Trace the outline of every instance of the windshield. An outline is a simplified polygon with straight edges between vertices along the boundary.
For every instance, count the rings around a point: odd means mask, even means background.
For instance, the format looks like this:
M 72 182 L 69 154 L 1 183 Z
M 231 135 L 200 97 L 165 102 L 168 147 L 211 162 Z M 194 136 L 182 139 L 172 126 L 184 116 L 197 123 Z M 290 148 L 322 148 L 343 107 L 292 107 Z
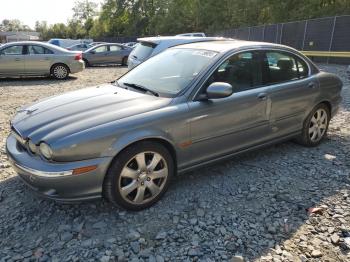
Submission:
M 172 96 L 178 93 L 187 87 L 188 85 L 217 54 L 216 52 L 203 50 L 191 49 L 169 49 L 153 57 L 132 70 L 118 80 L 118 85 L 126 85 L 123 83 L 138 85 L 157 93 L 170 95 Z
M 156 44 L 149 43 L 145 42 L 140 42 L 131 53 L 130 55 L 135 57 L 137 59 L 141 61 L 145 60 L 151 55 L 153 51 L 156 46 Z

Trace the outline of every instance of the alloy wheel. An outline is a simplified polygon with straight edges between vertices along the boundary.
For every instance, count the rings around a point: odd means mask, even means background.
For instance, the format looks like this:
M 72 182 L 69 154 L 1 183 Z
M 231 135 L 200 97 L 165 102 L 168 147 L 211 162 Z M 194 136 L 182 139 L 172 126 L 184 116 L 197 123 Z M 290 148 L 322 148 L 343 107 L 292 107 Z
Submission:
M 327 130 L 328 118 L 327 112 L 322 108 L 319 108 L 314 114 L 311 119 L 309 127 L 309 136 L 311 141 L 313 142 L 317 142 L 321 140 Z
M 139 205 L 144 204 L 154 199 L 158 194 L 162 192 L 167 180 L 169 172 L 167 164 L 164 158 L 159 153 L 153 152 L 141 152 L 131 158 L 127 164 L 123 168 L 119 177 L 118 186 L 118 190 L 123 199 L 129 203 Z
M 66 67 L 62 65 L 59 65 L 55 67 L 53 71 L 55 77 L 59 79 L 63 79 L 67 77 L 68 72 Z

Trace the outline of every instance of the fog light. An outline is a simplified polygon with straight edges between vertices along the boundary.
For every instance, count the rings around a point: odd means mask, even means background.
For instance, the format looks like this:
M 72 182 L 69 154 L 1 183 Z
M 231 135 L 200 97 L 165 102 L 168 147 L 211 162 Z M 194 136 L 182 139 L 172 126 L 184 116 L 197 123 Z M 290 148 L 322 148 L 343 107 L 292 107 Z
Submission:
M 47 159 L 51 159 L 52 155 L 52 151 L 48 144 L 47 144 L 43 142 L 41 142 L 39 148 L 40 146 L 40 153 Z
M 37 146 L 30 140 L 29 139 L 28 146 L 31 152 L 35 154 L 37 150 Z

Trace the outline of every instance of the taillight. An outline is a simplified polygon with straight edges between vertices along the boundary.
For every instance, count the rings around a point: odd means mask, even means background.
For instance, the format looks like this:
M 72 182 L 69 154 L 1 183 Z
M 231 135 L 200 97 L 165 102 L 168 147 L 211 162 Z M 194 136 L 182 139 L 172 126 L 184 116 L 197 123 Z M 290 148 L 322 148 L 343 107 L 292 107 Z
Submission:
M 82 53 L 80 53 L 75 56 L 75 60 L 81 60 L 82 58 Z

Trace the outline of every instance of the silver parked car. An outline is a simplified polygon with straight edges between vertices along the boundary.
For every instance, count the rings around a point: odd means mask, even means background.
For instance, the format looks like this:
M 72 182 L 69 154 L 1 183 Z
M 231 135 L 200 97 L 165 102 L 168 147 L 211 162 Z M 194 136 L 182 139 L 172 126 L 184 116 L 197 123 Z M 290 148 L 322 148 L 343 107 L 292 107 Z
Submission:
M 81 52 L 73 52 L 50 44 L 38 42 L 32 42 L 28 41 L 26 42 L 15 42 L 4 45 L 0 47 L 0 77 L 23 76 L 52 76 L 58 79 L 66 79 L 71 74 L 78 73 L 84 69 L 84 61 L 83 63 Z
M 139 44 L 136 44 L 134 48 L 130 54 L 127 64 L 128 64 L 128 69 L 130 70 L 145 61 L 151 57 L 156 55 L 168 48 L 184 44 L 191 43 L 208 41 L 223 40 L 223 38 L 213 37 L 202 37 L 180 36 L 161 36 L 157 37 L 153 37 L 141 38 L 137 39 Z
M 48 198 L 64 201 L 71 201 L 97 198 L 103 196 L 113 203 L 134 210 L 139 210 L 150 206 L 159 200 L 169 186 L 172 177 L 179 172 L 185 172 L 201 166 L 231 157 L 236 154 L 289 139 L 295 138 L 305 146 L 317 146 L 326 135 L 329 121 L 337 112 L 341 99 L 342 82 L 337 76 L 321 71 L 307 58 L 292 48 L 274 44 L 239 41 L 217 41 L 189 44 L 171 48 L 152 58 L 130 71 L 113 83 L 76 91 L 47 99 L 20 110 L 11 123 L 12 132 L 7 140 L 6 149 L 10 160 L 22 179 L 36 192 Z
M 130 47 L 125 46 L 121 44 L 116 44 L 111 43 L 107 44 L 102 44 L 94 46 L 86 50 L 83 54 L 83 59 L 87 66 L 113 64 L 117 64 L 126 65 L 129 55 L 132 50 Z

